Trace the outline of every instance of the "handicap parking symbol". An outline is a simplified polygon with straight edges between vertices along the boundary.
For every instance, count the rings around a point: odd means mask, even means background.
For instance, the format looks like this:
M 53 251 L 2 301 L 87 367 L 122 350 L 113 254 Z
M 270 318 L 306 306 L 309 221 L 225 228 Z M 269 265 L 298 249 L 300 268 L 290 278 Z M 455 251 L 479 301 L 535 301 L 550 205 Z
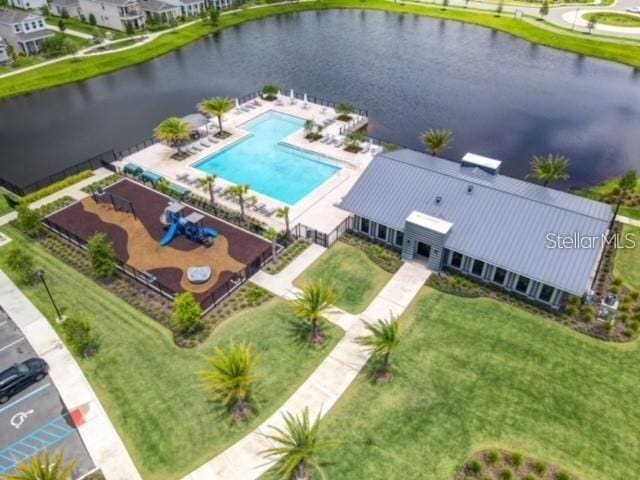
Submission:
M 14 428 L 19 429 L 26 420 L 28 416 L 34 413 L 33 409 L 24 412 L 20 412 L 16 414 L 11 418 L 10 423 Z

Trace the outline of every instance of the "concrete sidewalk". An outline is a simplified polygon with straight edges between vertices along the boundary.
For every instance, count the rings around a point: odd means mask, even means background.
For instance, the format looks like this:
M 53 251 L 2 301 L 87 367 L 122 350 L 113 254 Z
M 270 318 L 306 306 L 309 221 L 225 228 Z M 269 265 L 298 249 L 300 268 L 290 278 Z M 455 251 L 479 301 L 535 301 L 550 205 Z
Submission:
M 48 362 L 50 369 L 50 376 L 59 391 L 63 401 L 70 412 L 79 411 L 85 422 L 78 426 L 78 431 L 95 465 L 101 469 L 107 480 L 137 480 L 141 478 L 121 439 L 79 366 L 48 321 L 1 270 L 0 272 L 0 304 L 20 329 L 37 354 Z
M 625 216 L 619 215 L 616 218 L 616 220 L 622 223 L 627 224 L 633 226 L 640 227 L 640 220 L 633 219 Z
M 370 353 L 357 343 L 357 338 L 366 333 L 364 320 L 371 322 L 381 318 L 388 319 L 391 314 L 400 315 L 407 307 L 426 281 L 431 273 L 424 265 L 416 263 L 405 263 L 386 285 L 361 316 L 350 315 L 336 308 L 328 314 L 329 320 L 345 328 L 345 334 L 326 358 L 296 392 L 269 418 L 256 429 L 228 449 L 185 477 L 184 480 L 249 480 L 258 478 L 271 467 L 272 461 L 265 459 L 260 453 L 273 445 L 264 435 L 272 432 L 270 426 L 284 428 L 283 413 L 300 414 L 307 406 L 313 419 L 318 414 L 324 417 L 357 376 L 359 372 L 369 359 Z M 307 263 L 319 250 L 314 249 L 303 258 L 299 257 L 281 273 L 272 277 L 283 280 L 283 285 L 274 288 L 288 295 L 291 291 L 285 281 L 291 277 L 295 278 L 301 265 Z

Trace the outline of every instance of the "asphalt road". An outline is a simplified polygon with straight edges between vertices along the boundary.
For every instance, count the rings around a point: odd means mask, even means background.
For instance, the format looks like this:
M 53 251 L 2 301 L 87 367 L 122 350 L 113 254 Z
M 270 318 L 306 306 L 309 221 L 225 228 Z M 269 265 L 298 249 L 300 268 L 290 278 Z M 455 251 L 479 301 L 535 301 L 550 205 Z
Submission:
M 50 377 L 46 375 L 44 379 L 14 396 L 5 404 L 0 404 L 0 476 L 11 473 L 22 462 L 39 453 L 46 451 L 53 453 L 62 451 L 67 461 L 75 460 L 74 478 L 79 478 L 95 468 L 71 417 Z M 35 356 L 35 352 L 9 317 L 0 308 L 0 372 L 16 363 Z

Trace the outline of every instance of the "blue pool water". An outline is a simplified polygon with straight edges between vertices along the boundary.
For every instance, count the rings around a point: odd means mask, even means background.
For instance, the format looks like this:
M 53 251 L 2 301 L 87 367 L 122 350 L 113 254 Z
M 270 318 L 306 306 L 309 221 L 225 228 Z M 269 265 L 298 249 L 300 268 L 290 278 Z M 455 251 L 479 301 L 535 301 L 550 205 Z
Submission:
M 340 168 L 322 161 L 322 157 L 280 144 L 282 139 L 303 128 L 305 120 L 272 112 L 268 112 L 244 124 L 242 128 L 251 132 L 252 135 L 225 150 L 197 163 L 195 167 L 207 173 L 214 173 L 233 183 L 250 185 L 251 189 L 258 192 L 291 205 L 296 203 L 336 173 Z

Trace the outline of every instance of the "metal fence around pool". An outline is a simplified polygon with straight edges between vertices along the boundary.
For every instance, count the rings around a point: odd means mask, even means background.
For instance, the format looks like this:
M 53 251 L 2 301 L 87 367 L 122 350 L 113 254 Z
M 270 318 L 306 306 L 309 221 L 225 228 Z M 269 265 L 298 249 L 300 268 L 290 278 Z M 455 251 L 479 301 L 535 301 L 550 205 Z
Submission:
M 353 230 L 354 224 L 354 217 L 349 216 L 338 225 L 335 229 L 328 233 L 322 232 L 318 230 L 302 224 L 297 224 L 292 230 L 292 235 L 297 239 L 303 239 L 327 248 L 331 247 L 339 238 L 347 232 Z

